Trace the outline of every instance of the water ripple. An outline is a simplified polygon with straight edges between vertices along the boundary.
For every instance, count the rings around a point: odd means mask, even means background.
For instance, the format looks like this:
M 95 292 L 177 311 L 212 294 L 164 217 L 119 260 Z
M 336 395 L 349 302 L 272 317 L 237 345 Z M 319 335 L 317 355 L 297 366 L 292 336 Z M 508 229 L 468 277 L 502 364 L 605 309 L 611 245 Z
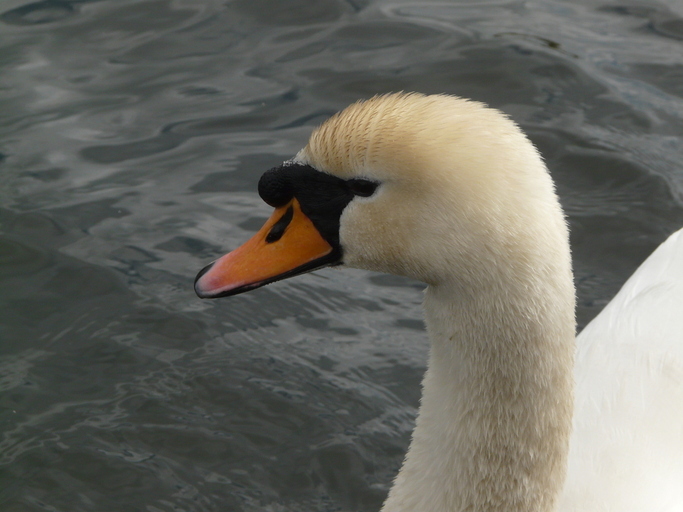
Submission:
M 271 213 L 255 193 L 261 173 L 295 154 L 318 123 L 353 100 L 392 90 L 452 93 L 477 99 L 505 111 L 527 131 L 550 166 L 571 225 L 581 326 L 593 317 L 652 249 L 683 222 L 681 9 L 672 1 L 618 4 L 601 1 L 507 0 L 443 2 L 347 1 L 297 2 L 200 0 L 64 1 L 14 2 L 0 13 L 0 109 L 0 281 L 0 460 L 6 485 L 0 498 L 2 510 L 96 510 L 203 511 L 378 510 L 404 455 L 418 403 L 427 350 L 421 307 L 423 285 L 407 279 L 345 269 L 324 270 L 220 302 L 199 301 L 191 285 L 198 269 L 247 240 Z

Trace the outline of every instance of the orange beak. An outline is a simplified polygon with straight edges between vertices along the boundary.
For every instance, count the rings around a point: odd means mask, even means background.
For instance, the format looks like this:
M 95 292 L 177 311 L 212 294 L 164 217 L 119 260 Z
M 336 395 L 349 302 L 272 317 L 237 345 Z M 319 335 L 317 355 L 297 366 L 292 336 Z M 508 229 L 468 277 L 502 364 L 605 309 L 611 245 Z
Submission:
M 324 239 L 310 219 L 302 212 L 298 201 L 295 197 L 286 205 L 275 209 L 272 215 L 264 225 L 252 238 L 239 248 L 220 258 L 200 271 L 195 281 L 195 291 L 200 298 L 215 298 L 238 294 L 284 278 L 303 273 L 332 264 L 336 258 L 334 247 Z

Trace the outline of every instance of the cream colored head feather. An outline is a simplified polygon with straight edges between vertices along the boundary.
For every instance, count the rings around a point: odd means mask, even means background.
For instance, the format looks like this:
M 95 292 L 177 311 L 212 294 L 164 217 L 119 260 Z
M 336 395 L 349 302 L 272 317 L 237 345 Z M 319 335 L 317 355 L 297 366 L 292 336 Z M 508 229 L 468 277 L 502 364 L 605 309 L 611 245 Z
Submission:
M 566 250 L 566 228 L 550 177 L 537 151 L 518 127 L 503 114 L 480 103 L 445 95 L 426 96 L 414 93 L 377 96 L 354 104 L 334 116 L 313 132 L 307 145 L 293 160 L 343 178 L 362 177 L 377 180 L 382 184 L 375 198 L 354 200 L 343 213 L 340 233 L 347 265 L 408 275 L 432 284 L 453 274 L 478 280 L 492 277 L 489 264 L 484 273 L 478 275 L 472 261 L 493 263 L 502 259 L 528 266 L 537 264 L 537 253 L 559 248 Z M 532 236 L 535 244 L 523 243 Z

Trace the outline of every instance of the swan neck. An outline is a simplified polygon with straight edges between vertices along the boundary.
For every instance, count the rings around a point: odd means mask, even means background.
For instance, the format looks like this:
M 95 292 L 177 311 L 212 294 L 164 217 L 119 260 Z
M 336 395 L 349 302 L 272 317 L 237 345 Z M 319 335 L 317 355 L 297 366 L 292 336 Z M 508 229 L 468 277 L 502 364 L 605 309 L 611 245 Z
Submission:
M 540 285 L 528 283 L 517 291 L 511 284 L 503 295 L 499 290 L 479 290 L 476 296 L 468 296 L 455 285 L 429 286 L 425 298 L 426 320 L 431 343 L 428 366 L 423 383 L 423 395 L 410 449 L 382 512 L 445 512 L 466 511 L 545 512 L 553 510 L 564 480 L 572 413 L 572 375 L 574 336 L 573 289 L 570 278 Z

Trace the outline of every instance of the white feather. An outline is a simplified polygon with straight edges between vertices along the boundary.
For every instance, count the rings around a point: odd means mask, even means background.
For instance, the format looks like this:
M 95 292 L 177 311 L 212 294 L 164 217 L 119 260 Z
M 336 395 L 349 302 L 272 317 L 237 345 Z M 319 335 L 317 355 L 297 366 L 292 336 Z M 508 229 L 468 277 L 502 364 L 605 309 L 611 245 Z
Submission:
M 571 440 L 567 480 L 560 504 L 560 511 L 683 512 L 683 230 L 678 230 L 642 264 L 614 298 L 577 338 L 576 378 L 574 428 Z

